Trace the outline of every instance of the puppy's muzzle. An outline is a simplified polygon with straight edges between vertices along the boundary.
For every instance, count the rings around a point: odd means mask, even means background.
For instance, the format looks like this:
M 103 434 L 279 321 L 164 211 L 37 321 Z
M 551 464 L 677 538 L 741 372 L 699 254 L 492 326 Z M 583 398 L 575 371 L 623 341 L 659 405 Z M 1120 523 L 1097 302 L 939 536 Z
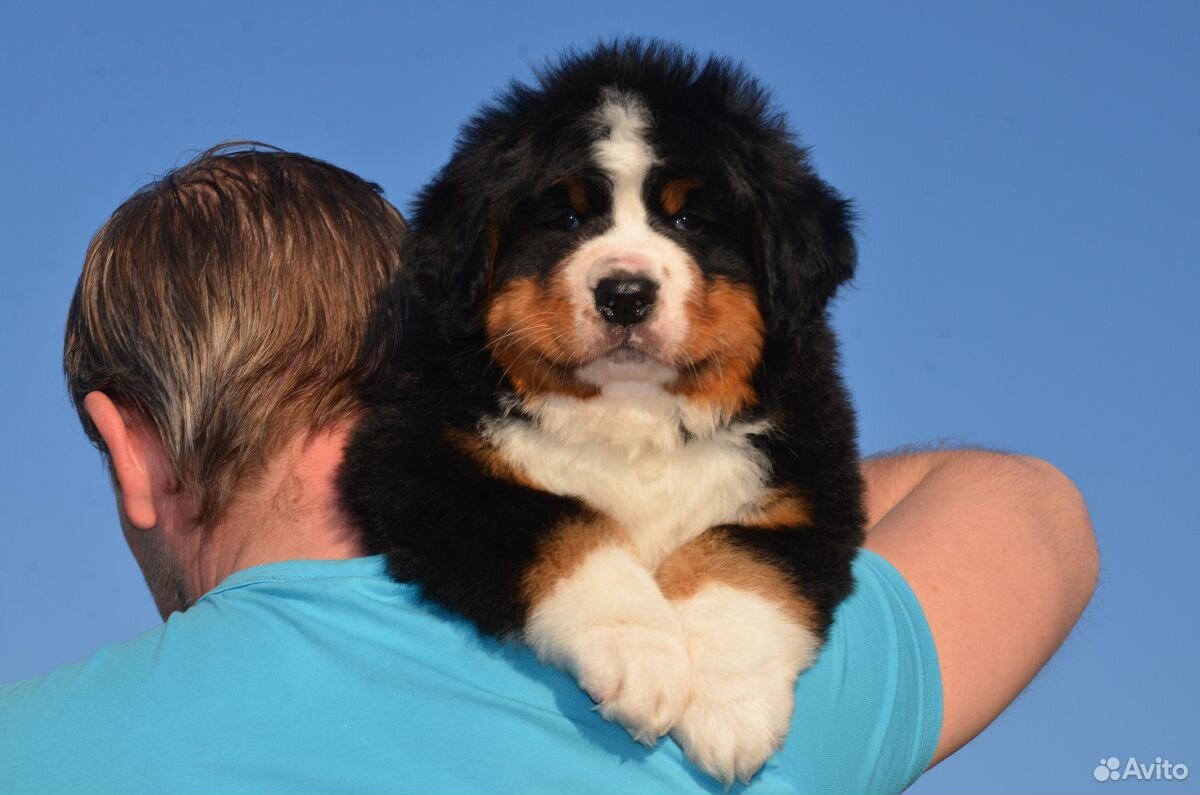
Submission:
M 597 283 L 594 292 L 595 305 L 602 318 L 608 323 L 626 327 L 636 325 L 646 319 L 653 309 L 658 287 L 657 283 L 643 276 L 615 276 L 602 279 Z

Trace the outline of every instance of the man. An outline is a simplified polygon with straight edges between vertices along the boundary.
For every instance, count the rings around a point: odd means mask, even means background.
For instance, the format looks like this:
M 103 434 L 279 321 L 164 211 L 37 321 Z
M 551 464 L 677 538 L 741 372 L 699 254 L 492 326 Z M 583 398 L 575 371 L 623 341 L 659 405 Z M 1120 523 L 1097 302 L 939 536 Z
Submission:
M 570 677 L 538 664 L 526 650 L 478 638 L 466 623 L 425 606 L 410 587 L 388 581 L 379 558 L 366 557 L 331 488 L 345 438 L 365 404 L 389 343 L 388 290 L 403 222 L 374 186 L 327 164 L 293 153 L 219 147 L 148 187 L 123 204 L 92 241 L 69 315 L 65 355 L 68 384 L 85 429 L 109 462 L 122 526 L 166 624 L 41 679 L 0 687 L 0 792 L 720 792 L 720 786 L 693 770 L 670 740 L 649 751 L 600 718 Z M 1011 701 L 1065 638 L 1093 590 L 1098 562 L 1085 510 L 1075 487 L 1048 464 L 1019 456 L 946 451 L 898 455 L 865 462 L 871 531 L 855 569 L 858 591 L 842 608 L 821 659 L 798 683 L 796 712 L 787 744 L 747 789 L 752 792 L 893 792 L 969 740 Z

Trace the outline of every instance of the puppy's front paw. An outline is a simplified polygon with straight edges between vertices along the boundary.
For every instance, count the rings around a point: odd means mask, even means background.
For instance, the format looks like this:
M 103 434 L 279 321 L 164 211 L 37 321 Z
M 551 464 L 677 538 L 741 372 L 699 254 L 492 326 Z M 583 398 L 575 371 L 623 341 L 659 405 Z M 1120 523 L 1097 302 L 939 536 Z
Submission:
M 637 741 L 651 746 L 678 722 L 685 709 L 691 693 L 690 662 L 682 634 L 664 631 L 663 626 L 624 623 L 619 625 L 592 627 L 578 641 L 579 658 L 575 667 L 580 686 L 597 702 L 600 715 L 624 726 Z
M 791 723 L 796 678 L 813 660 L 821 639 L 811 630 L 784 613 L 777 605 L 757 595 L 715 584 L 676 604 L 676 611 L 687 634 L 693 674 L 693 697 L 671 734 L 690 759 L 703 770 L 729 787 L 736 778 L 747 782 L 782 745 Z
M 584 690 L 597 702 L 600 714 L 623 725 L 636 740 L 650 746 L 669 731 L 682 714 L 691 692 L 690 656 L 682 626 L 650 575 L 621 550 L 605 550 L 593 554 L 572 576 L 563 580 L 531 613 L 524 636 L 539 657 L 573 673 Z
M 755 676 L 753 672 L 738 672 L 729 681 L 717 682 L 708 677 L 697 682 L 697 690 L 671 734 L 686 754 L 699 768 L 728 786 L 736 779 L 747 783 L 782 744 L 789 727 L 793 708 L 793 681 Z

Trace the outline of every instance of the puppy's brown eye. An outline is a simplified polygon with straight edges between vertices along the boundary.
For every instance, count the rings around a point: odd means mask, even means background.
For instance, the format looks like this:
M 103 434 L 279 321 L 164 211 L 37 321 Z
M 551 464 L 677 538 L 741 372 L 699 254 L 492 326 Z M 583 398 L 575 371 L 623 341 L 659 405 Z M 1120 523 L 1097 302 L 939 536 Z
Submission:
M 582 218 L 580 214 L 574 211 L 566 211 L 555 217 L 549 226 L 564 231 L 573 231 L 579 228 L 582 224 Z
M 673 220 L 675 228 L 685 232 L 699 232 L 703 230 L 705 226 L 703 219 L 691 213 L 679 213 Z

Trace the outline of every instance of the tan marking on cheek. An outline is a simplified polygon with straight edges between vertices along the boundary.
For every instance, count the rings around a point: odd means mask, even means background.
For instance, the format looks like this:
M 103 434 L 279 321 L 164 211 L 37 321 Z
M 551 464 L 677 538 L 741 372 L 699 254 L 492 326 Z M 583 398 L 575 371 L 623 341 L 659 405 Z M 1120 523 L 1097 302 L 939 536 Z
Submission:
M 819 625 L 815 608 L 801 595 L 786 573 L 732 542 L 720 529 L 711 529 L 678 549 L 661 565 L 655 576 L 666 599 L 677 601 L 691 597 L 707 584 L 715 582 L 758 595 L 777 605 L 790 618 L 815 631 Z
M 812 524 L 810 503 L 804 496 L 792 491 L 779 489 L 772 492 L 762 502 L 755 513 L 741 520 L 740 524 L 766 529 L 780 529 L 806 527 Z
M 661 190 L 660 199 L 663 209 L 668 216 L 673 216 L 679 213 L 685 206 L 688 193 L 703 182 L 698 178 L 682 178 L 668 181 Z
M 559 581 L 571 575 L 591 553 L 604 547 L 613 546 L 629 547 L 630 543 L 627 535 L 614 521 L 602 515 L 596 514 L 570 520 L 557 528 L 539 543 L 535 562 L 522 574 L 521 593 L 525 604 L 531 608 L 547 596 Z
M 572 209 L 579 213 L 587 213 L 590 207 L 583 181 L 576 177 L 563 177 L 555 183 L 563 186 L 567 194 L 568 201 Z
M 483 472 L 493 478 L 536 490 L 545 490 L 523 471 L 504 458 L 500 451 L 485 439 L 477 434 L 448 427 L 444 432 L 444 436 L 449 443 L 463 452 L 478 463 Z
M 674 393 L 684 395 L 691 401 L 717 410 L 726 421 L 758 400 L 751 381 L 761 361 L 765 329 L 754 291 L 749 286 L 734 284 L 723 278 L 711 279 L 697 274 L 698 284 L 686 306 L 688 317 L 688 333 L 680 352 L 680 358 L 695 367 L 682 367 L 680 376 L 672 389 Z
M 533 278 L 519 278 L 509 282 L 490 298 L 485 324 L 490 352 L 518 393 L 525 399 L 548 393 L 566 394 L 578 397 L 594 397 L 598 391 L 596 387 L 580 383 L 572 374 L 571 368 L 578 363 L 580 352 L 574 327 L 573 306 L 565 289 L 553 280 L 547 283 Z

